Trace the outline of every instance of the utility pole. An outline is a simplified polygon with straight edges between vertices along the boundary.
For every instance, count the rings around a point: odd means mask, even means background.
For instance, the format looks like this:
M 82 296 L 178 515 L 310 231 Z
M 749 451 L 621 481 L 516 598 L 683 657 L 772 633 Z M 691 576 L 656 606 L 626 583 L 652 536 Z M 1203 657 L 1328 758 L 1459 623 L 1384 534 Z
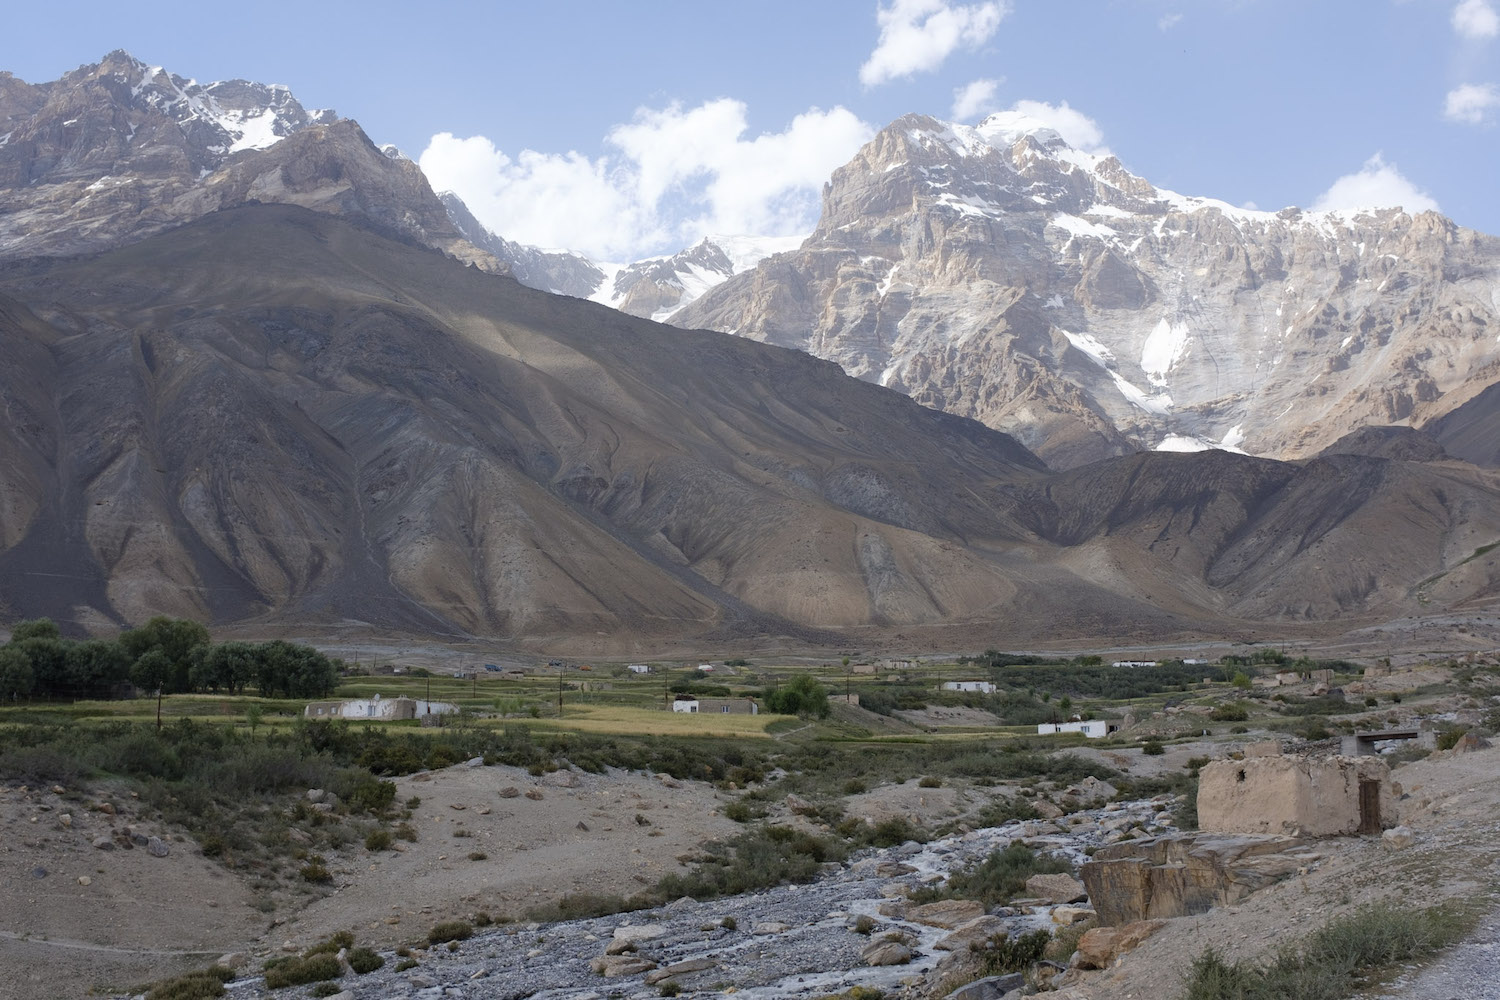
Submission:
M 559 671 L 558 702 L 558 709 L 559 719 L 563 718 L 563 674 L 564 668 L 560 666 Z

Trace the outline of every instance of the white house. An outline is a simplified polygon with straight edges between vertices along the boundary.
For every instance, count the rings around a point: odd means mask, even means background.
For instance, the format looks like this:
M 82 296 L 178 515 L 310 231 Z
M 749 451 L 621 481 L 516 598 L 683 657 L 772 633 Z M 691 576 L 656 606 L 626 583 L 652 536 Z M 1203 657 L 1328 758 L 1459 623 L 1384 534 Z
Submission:
M 1158 661 L 1132 660 L 1122 660 L 1112 662 L 1112 667 L 1121 668 L 1153 667 L 1158 665 Z
M 674 698 L 672 705 L 672 711 L 686 713 L 699 713 L 699 701 L 694 697 L 686 695 L 679 695 Z
M 995 684 L 991 682 L 978 680 L 964 680 L 943 682 L 943 690 L 991 694 L 996 692 L 997 688 Z
M 700 671 L 706 673 L 710 673 L 714 672 L 716 668 L 713 664 L 705 663 L 700 663 L 697 668 Z
M 1102 738 L 1111 733 L 1119 730 L 1119 725 L 1105 720 L 1093 720 L 1091 721 L 1076 721 L 1057 724 L 1039 724 L 1037 729 L 1038 735 L 1047 735 L 1063 733 L 1081 733 L 1090 739 Z
M 626 669 L 635 674 L 646 674 L 650 672 L 649 665 L 643 664 L 629 664 Z

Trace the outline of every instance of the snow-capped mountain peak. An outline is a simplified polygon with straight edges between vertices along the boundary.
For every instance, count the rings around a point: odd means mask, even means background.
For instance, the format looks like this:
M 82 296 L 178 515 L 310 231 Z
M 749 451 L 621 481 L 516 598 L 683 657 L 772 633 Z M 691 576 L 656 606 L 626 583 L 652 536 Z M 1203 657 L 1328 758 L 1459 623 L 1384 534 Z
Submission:
M 145 63 L 123 50 L 115 50 L 93 67 L 86 66 L 64 77 L 62 82 L 75 84 L 93 81 L 106 85 L 122 104 L 142 109 L 152 109 L 175 121 L 186 134 L 198 133 L 207 152 L 225 156 L 249 149 L 265 149 L 305 126 L 335 121 L 337 116 L 332 110 L 305 109 L 286 86 L 235 79 L 204 84 L 172 73 L 161 66 Z

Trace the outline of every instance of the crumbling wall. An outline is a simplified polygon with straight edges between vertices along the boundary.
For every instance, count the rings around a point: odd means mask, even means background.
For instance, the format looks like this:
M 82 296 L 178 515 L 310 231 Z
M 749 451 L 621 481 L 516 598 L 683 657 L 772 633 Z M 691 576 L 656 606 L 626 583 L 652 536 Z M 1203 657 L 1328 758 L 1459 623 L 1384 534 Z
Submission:
M 1333 757 L 1321 758 L 1285 755 L 1210 762 L 1199 771 L 1198 813 L 1200 829 L 1211 832 L 1332 836 L 1358 834 L 1362 829 L 1361 780 L 1378 783 L 1379 827 L 1389 827 L 1395 823 L 1395 799 L 1391 785 L 1389 767 L 1377 757 Z

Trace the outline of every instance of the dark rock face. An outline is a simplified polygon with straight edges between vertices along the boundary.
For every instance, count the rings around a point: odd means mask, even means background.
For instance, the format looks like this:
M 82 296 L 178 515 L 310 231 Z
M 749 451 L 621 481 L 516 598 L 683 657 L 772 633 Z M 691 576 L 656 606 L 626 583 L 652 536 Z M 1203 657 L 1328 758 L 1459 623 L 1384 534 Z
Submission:
M 0 268 L 0 386 L 9 419 L 0 424 L 0 605 L 12 619 L 44 614 L 106 626 L 166 613 L 222 622 L 344 623 L 541 643 L 601 633 L 608 639 L 776 635 L 833 644 L 851 627 L 877 635 L 989 636 L 1000 618 L 1012 636 L 1169 636 L 1236 621 L 1322 621 L 1411 605 L 1414 583 L 1431 580 L 1472 551 L 1471 538 L 1500 536 L 1500 500 L 1491 481 L 1464 467 L 1340 455 L 1295 465 L 1222 453 L 1135 456 L 1054 474 L 1013 438 L 842 374 L 834 364 L 744 339 L 663 326 L 467 267 L 380 224 L 347 188 L 343 217 L 282 205 L 245 205 L 94 257 L 13 262 Z M 1438 605 L 1494 593 L 1480 559 L 1445 577 Z M 336 158 L 291 179 L 311 191 L 349 177 Z M 310 127 L 267 151 L 292 150 L 338 125 Z

